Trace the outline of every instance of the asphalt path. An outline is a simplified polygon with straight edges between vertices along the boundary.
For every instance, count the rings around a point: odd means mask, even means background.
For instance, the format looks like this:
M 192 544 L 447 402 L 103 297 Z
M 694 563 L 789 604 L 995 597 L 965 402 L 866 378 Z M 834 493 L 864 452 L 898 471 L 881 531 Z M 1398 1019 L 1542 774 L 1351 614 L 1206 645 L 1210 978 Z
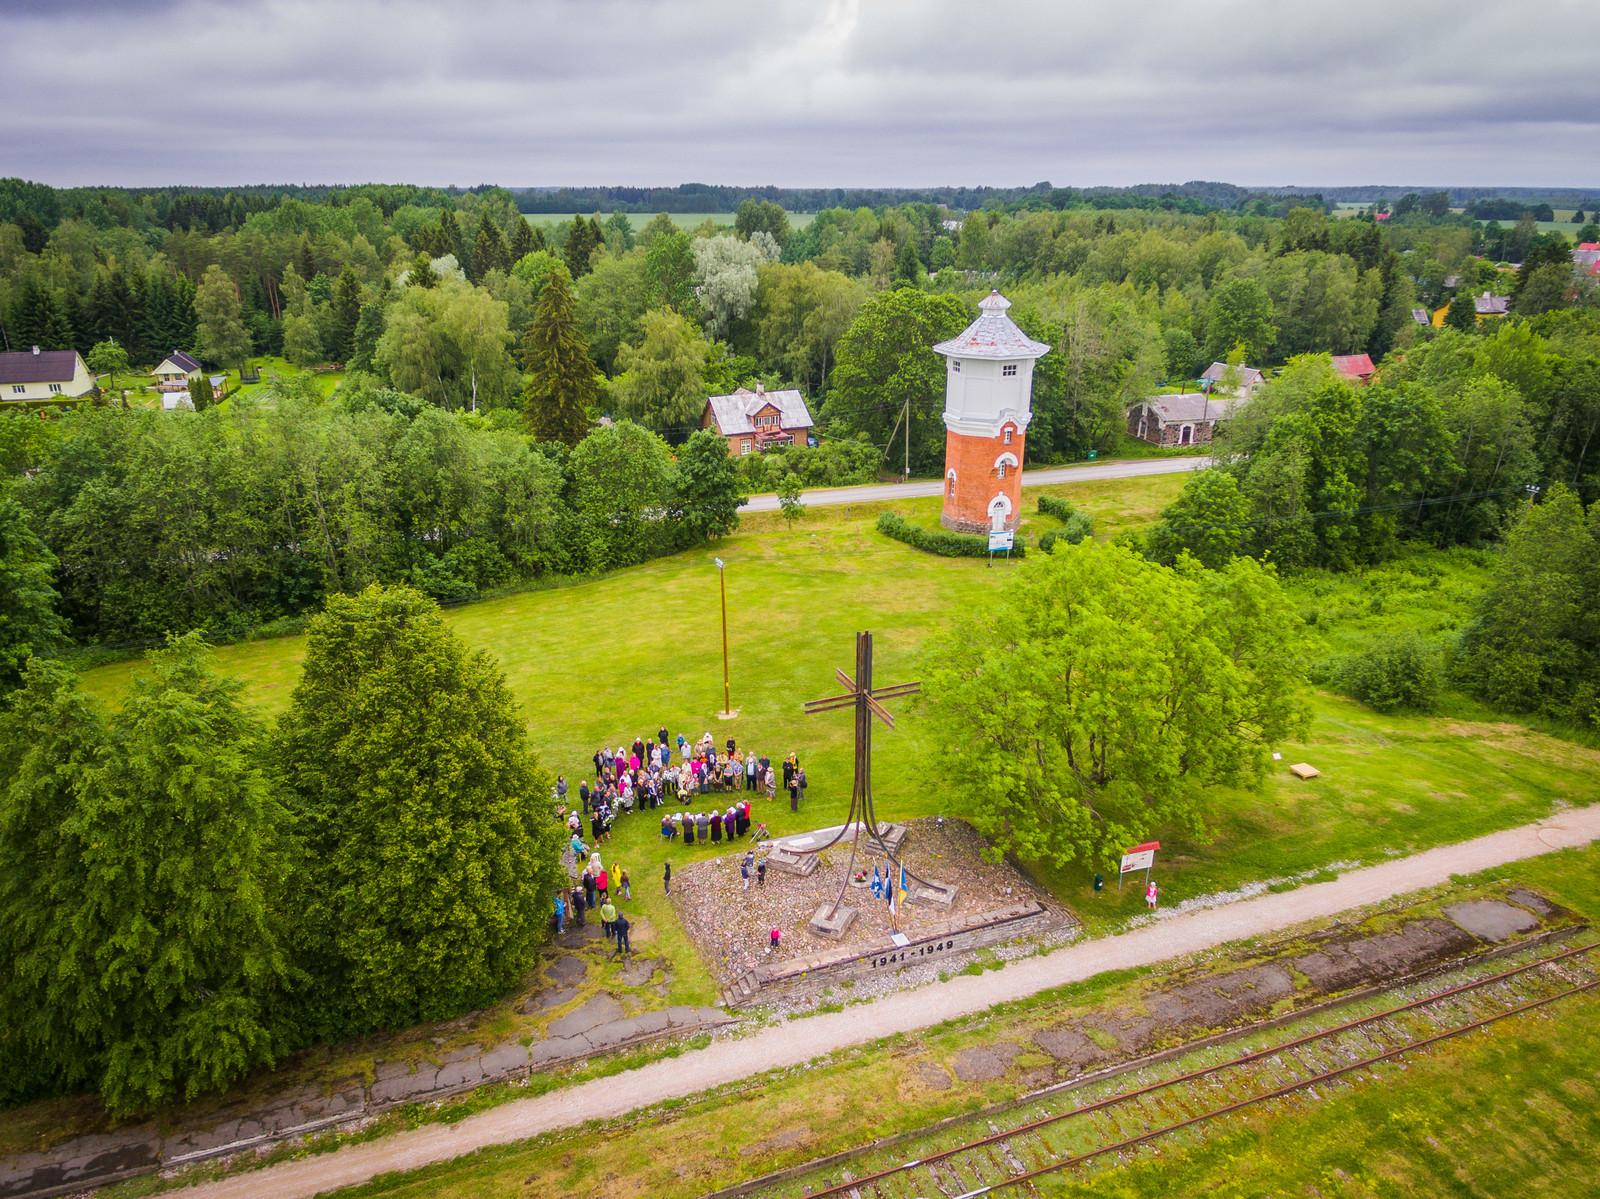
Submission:
M 1416 890 L 1448 883 L 1452 878 L 1600 839 L 1600 806 L 1561 811 L 1548 819 L 1347 872 L 1330 881 L 1191 910 L 1167 912 L 1119 935 L 1077 942 L 1041 957 L 1026 957 L 998 969 L 892 994 L 875 1002 L 765 1028 L 734 1042 L 722 1042 L 621 1073 L 487 1109 L 452 1124 L 430 1124 L 311 1157 L 289 1161 L 168 1193 L 183 1199 L 301 1199 L 368 1180 L 380 1174 L 411 1169 L 597 1119 L 604 1119 L 743 1079 L 754 1072 L 792 1066 L 894 1034 L 924 1028 L 1107 971 L 1153 965 L 1238 940 L 1271 934 L 1299 923 L 1328 920 L 1348 910 L 1382 902 Z
M 1194 456 L 1153 459 L 1138 459 L 1025 470 L 1022 479 L 1023 487 L 1167 474 L 1196 470 L 1209 465 L 1210 457 Z M 880 502 L 941 495 L 943 488 L 942 479 L 929 479 L 902 483 L 872 484 L 803 491 L 800 500 L 808 507 L 858 503 Z M 780 506 L 775 494 L 751 496 L 741 510 L 753 512 L 778 511 Z

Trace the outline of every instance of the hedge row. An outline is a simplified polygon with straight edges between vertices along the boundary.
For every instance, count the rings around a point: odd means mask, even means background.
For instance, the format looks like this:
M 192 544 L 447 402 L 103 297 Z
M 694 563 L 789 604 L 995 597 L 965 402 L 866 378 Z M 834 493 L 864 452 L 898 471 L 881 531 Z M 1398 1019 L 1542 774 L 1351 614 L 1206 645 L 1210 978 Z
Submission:
M 879 532 L 922 551 L 945 557 L 970 557 L 981 558 L 989 556 L 987 536 L 963 534 L 941 530 L 935 531 L 912 525 L 896 514 L 886 511 L 879 516 L 876 526 Z M 1012 557 L 1024 557 L 1026 552 L 1024 541 L 1018 536 L 1011 552 Z
M 1062 529 L 1049 531 L 1040 536 L 1038 549 L 1049 552 L 1058 540 L 1071 544 L 1077 544 L 1093 534 L 1093 520 L 1089 515 L 1076 509 L 1067 501 L 1042 494 L 1038 499 L 1038 511 L 1062 521 L 1064 525 Z

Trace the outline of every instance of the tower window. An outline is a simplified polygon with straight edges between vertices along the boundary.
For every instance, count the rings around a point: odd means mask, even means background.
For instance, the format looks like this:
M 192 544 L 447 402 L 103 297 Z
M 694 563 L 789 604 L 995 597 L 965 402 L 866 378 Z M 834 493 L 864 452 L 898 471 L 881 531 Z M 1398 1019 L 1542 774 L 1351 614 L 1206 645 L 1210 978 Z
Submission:
M 961 367 L 962 365 L 960 360 L 951 360 L 950 364 L 952 373 L 961 373 Z
M 1010 445 L 1013 443 L 1013 428 L 1008 425 L 1003 432 L 1003 444 Z
M 998 465 L 997 469 L 998 477 L 1002 479 L 1006 478 L 1008 465 L 1005 461 L 1001 461 Z
M 1002 366 L 1002 375 L 1005 377 L 1011 377 L 1016 376 L 1018 368 L 1016 364 L 1006 364 Z

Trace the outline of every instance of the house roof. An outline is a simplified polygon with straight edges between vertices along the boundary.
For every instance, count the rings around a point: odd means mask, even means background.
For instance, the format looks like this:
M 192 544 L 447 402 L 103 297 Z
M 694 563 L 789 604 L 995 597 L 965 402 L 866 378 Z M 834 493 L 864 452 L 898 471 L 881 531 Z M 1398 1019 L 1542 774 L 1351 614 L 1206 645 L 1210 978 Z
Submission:
M 762 409 L 770 405 L 777 408 L 780 414 L 780 427 L 785 430 L 812 428 L 813 421 L 804 399 L 798 390 L 755 391 L 742 388 L 730 395 L 708 397 L 707 404 L 719 432 L 725 436 L 756 432 L 753 417 Z
M 1257 368 L 1241 365 L 1238 369 L 1241 384 L 1246 386 L 1258 384 L 1264 381 L 1263 372 Z M 1220 382 L 1228 368 L 1228 363 L 1215 361 L 1203 372 L 1201 378 L 1213 382 Z
M 75 350 L 52 350 L 42 351 L 35 348 L 29 351 L 0 353 L 0 384 L 48 383 L 53 382 L 63 383 L 72 380 L 76 374 L 78 355 Z
M 947 357 L 1003 360 L 1036 359 L 1050 352 L 1050 345 L 1030 340 L 1006 314 L 1011 304 L 996 289 L 979 304 L 980 316 L 957 337 L 933 346 L 934 351 Z
M 1474 297 L 1475 312 L 1479 315 L 1501 315 L 1507 313 L 1509 304 L 1509 297 L 1497 296 L 1486 291 L 1479 295 Z
M 1348 377 L 1358 379 L 1371 376 L 1375 369 L 1369 354 L 1356 354 L 1354 355 L 1332 355 L 1332 363 L 1335 370 Z
M 1213 421 L 1224 419 L 1244 401 L 1238 399 L 1222 397 L 1197 391 L 1173 395 L 1161 395 L 1149 397 L 1139 402 L 1151 410 L 1162 424 Z
M 1422 308 L 1412 308 L 1411 313 L 1412 317 L 1415 322 L 1420 325 L 1426 325 L 1430 324 L 1430 316 L 1426 309 Z
M 202 369 L 201 364 L 186 352 L 179 350 L 175 350 L 161 363 L 171 362 L 186 373 L 196 372 Z

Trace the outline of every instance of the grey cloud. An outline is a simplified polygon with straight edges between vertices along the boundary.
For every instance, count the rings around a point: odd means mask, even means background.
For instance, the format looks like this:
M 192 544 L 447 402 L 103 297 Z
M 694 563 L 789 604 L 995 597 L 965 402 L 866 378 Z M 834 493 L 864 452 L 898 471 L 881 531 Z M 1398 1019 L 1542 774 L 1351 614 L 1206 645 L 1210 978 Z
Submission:
M 1556 31 L 1583 28 L 1585 13 L 1573 0 L 1547 0 L 1534 21 L 1521 7 L 1367 0 L 1039 3 L 957 0 L 347 0 L 168 0 L 164 3 L 0 1 L 0 69 L 10 96 L 0 114 L 0 170 L 58 183 L 406 180 L 433 183 L 672 183 L 688 179 L 793 185 L 1120 183 L 1205 177 L 1248 183 L 1420 182 L 1600 185 L 1592 147 L 1600 130 L 1600 85 L 1586 41 Z

